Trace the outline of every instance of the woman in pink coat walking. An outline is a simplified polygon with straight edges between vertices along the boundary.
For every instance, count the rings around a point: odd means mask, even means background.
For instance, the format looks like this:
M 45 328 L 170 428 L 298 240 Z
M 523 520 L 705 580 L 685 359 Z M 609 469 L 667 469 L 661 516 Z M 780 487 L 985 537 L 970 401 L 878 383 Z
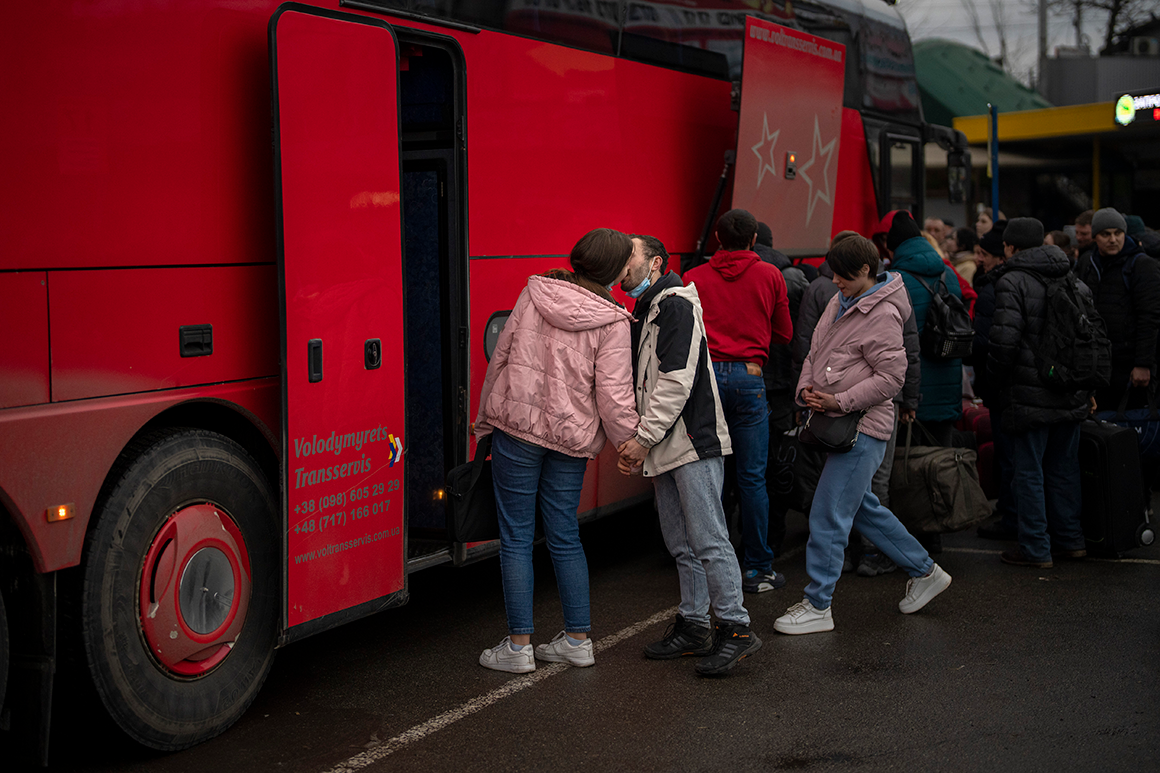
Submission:
M 482 389 L 476 427 L 477 439 L 492 434 L 492 472 L 500 530 L 500 560 L 509 637 L 480 655 L 481 666 L 520 674 L 535 670 L 535 659 L 588 667 L 594 663 L 590 629 L 588 570 L 578 528 L 577 512 L 588 459 L 596 457 L 609 439 L 617 446 L 634 436 L 638 422 L 632 379 L 630 328 L 631 315 L 612 298 L 608 288 L 624 279 L 633 248 L 632 239 L 616 230 L 594 229 L 579 240 L 570 253 L 571 272 L 561 269 L 530 277 L 498 339 Z M 566 627 L 549 643 L 532 648 L 533 544 L 537 499 L 558 584 Z
M 833 630 L 831 599 L 842 569 L 843 553 L 853 526 L 910 575 L 905 596 L 898 605 L 904 615 L 918 611 L 949 586 L 951 579 L 871 490 L 872 478 L 882 462 L 895 419 L 892 401 L 904 384 L 906 357 L 903 342 L 903 322 L 913 311 L 900 274 L 873 274 L 879 262 L 877 247 L 859 235 L 834 244 L 827 258 L 840 293 L 832 297 L 819 319 L 797 386 L 799 403 L 816 412 L 831 416 L 866 411 L 858 424 L 855 446 L 846 453 L 829 453 L 817 486 L 809 516 L 810 533 L 806 553 L 806 566 L 810 580 L 802 600 L 775 621 L 774 629 L 784 634 L 806 634 Z

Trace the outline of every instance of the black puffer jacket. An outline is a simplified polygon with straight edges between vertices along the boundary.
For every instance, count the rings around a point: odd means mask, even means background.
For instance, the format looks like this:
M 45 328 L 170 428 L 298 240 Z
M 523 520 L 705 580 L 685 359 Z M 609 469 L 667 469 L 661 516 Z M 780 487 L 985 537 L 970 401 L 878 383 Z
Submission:
M 1136 367 L 1152 368 L 1156 361 L 1157 335 L 1160 330 L 1160 264 L 1148 256 L 1130 237 L 1126 237 L 1123 247 L 1118 255 L 1110 257 L 1101 255 L 1095 249 L 1078 260 L 1075 269 L 1077 277 L 1090 287 L 1095 300 L 1095 306 L 1105 322 L 1109 339 L 1112 343 L 1113 371 L 1121 371 Z M 1125 266 L 1130 266 L 1126 282 L 1124 276 Z
M 988 374 L 998 397 L 1004 431 L 1017 433 L 1055 423 L 1083 420 L 1089 410 L 1089 392 L 1057 393 L 1046 388 L 1039 379 L 1034 353 L 1039 349 L 1046 312 L 1046 286 L 1043 280 L 1060 278 L 1069 274 L 1070 264 L 1065 254 L 1057 246 L 1045 245 L 1018 252 L 1007 260 L 1003 274 L 995 283 L 996 306 L 989 337 Z M 1081 284 L 1080 292 L 1090 296 L 1090 291 Z
M 975 368 L 974 390 L 976 395 L 983 399 L 984 405 L 993 410 L 998 410 L 998 398 L 987 372 L 987 361 L 990 345 L 989 338 L 996 306 L 996 283 L 1006 270 L 1006 264 L 1000 264 L 989 271 L 976 273 L 973 285 L 978 295 L 975 305 L 973 349 L 970 362 Z

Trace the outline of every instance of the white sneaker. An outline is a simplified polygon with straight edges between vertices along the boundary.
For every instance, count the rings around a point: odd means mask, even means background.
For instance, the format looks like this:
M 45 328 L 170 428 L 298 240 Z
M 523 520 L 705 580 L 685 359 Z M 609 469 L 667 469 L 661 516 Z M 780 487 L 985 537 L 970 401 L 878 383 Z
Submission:
M 506 637 L 499 645 L 483 651 L 479 659 L 480 665 L 494 670 L 512 673 L 525 673 L 535 671 L 535 665 L 532 644 L 525 645 L 516 650 L 512 650 L 510 637 Z
M 540 644 L 535 647 L 535 658 L 543 661 L 560 662 L 579 667 L 591 666 L 595 664 L 592 639 L 586 639 L 578 646 L 571 644 L 568 640 L 565 632 L 561 631 L 549 644 Z
M 832 616 L 832 608 L 821 610 L 815 609 L 807 598 L 787 609 L 786 614 L 778 618 L 774 624 L 774 628 L 779 632 L 793 635 L 832 631 L 834 627 Z
M 927 576 L 923 577 L 912 578 L 908 581 L 906 594 L 899 604 L 900 611 L 905 614 L 910 614 L 918 611 L 948 587 L 953 579 L 936 562 Z

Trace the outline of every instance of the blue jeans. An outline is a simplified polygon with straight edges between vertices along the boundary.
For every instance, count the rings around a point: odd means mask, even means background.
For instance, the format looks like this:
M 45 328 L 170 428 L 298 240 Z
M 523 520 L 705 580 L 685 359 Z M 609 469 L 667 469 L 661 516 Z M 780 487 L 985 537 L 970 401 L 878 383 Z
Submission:
M 716 457 L 685 464 L 653 478 L 659 520 L 664 540 L 677 565 L 681 596 L 678 612 L 687 620 L 707 627 L 710 622 L 710 605 L 718 621 L 748 625 L 750 618 L 742 603 L 741 575 L 729 537 L 721 499 L 724 470 L 724 458 Z
M 545 533 L 557 580 L 566 631 L 574 633 L 590 631 L 589 579 L 586 559 L 580 539 L 577 512 L 588 459 L 574 457 L 517 440 L 498 430 L 493 430 L 492 471 L 500 533 L 500 563 L 509 634 L 534 634 L 533 613 L 534 579 L 532 553 L 538 500 Z
M 1085 548 L 1086 544 L 1081 525 L 1081 496 L 1078 454 L 1080 427 L 1079 422 L 1064 422 L 1033 429 L 1026 432 L 1009 434 L 1014 469 L 1013 488 L 1017 507 L 1018 541 L 1024 556 L 1036 561 L 1051 561 L 1052 546 L 1059 550 L 1076 550 Z
M 871 489 L 872 480 L 883 459 L 887 442 L 860 433 L 854 448 L 846 454 L 829 454 L 819 480 L 809 517 L 810 532 L 806 552 L 807 571 L 811 579 L 804 595 L 817 610 L 830 607 L 835 586 L 841 574 L 844 553 L 852 526 L 913 577 L 923 576 L 932 568 L 933 562 L 928 553 L 889 509 L 883 506 Z
M 769 516 L 769 500 L 765 481 L 768 457 L 769 435 L 769 408 L 765 395 L 765 385 L 762 376 L 748 374 L 745 362 L 714 362 L 713 366 L 725 418 L 728 426 L 736 468 L 736 482 L 741 510 L 744 563 L 746 567 L 766 573 L 772 571 L 773 552 L 768 544 Z

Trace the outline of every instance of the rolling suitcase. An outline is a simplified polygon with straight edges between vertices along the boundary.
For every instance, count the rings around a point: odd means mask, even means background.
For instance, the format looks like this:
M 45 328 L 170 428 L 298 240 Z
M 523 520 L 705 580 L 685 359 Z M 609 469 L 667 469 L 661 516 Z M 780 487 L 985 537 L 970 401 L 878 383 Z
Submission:
M 1116 557 L 1146 540 L 1151 541 L 1151 527 L 1146 523 L 1142 478 L 1137 436 L 1134 430 L 1095 420 L 1082 421 L 1078 453 L 1081 477 L 1082 505 L 1082 524 L 1089 552 Z

